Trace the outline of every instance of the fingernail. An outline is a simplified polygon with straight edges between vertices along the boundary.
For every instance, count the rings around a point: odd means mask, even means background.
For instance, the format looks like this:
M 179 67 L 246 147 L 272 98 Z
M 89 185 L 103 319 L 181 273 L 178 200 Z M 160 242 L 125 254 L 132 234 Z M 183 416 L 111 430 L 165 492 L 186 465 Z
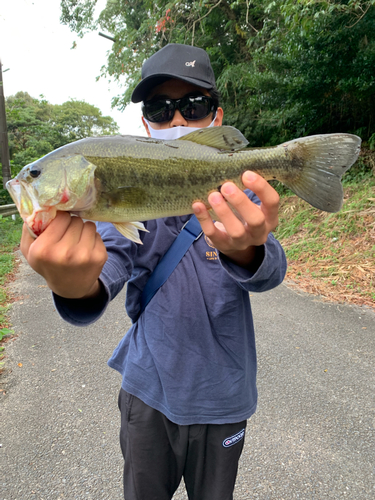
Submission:
M 210 205 L 216 205 L 220 204 L 223 198 L 222 197 L 220 193 L 215 193 L 210 194 L 209 198 L 208 202 L 209 200 Z
M 229 183 L 225 184 L 221 187 L 221 192 L 226 195 L 231 195 L 235 193 L 235 187 L 233 184 Z
M 195 214 L 200 214 L 202 210 L 201 209 L 198 205 L 194 205 L 193 203 L 192 207 L 194 211 Z
M 248 181 L 249 182 L 253 182 L 257 179 L 257 175 L 254 172 L 248 171 L 244 173 L 244 180 Z

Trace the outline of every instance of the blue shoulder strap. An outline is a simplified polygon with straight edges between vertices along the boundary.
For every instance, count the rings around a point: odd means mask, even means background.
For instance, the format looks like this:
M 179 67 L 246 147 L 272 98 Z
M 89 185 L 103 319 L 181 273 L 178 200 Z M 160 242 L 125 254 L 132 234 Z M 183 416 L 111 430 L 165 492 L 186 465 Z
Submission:
M 193 242 L 203 233 L 199 222 L 194 214 L 184 226 L 179 234 L 160 261 L 149 278 L 143 290 L 141 298 L 141 309 L 139 315 L 143 312 L 149 302 L 161 286 L 165 283 L 185 254 Z

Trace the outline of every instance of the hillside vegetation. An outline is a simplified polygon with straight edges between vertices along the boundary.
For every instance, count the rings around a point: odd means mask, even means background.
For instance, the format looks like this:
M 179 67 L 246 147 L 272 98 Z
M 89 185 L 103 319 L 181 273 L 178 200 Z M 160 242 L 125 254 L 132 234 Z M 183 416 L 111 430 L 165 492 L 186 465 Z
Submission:
M 344 183 L 345 198 L 342 210 L 335 214 L 329 214 L 315 209 L 294 195 L 281 197 L 280 220 L 275 236 L 282 242 L 288 258 L 288 269 L 287 278 L 291 285 L 312 293 L 337 301 L 369 306 L 375 308 L 375 180 L 374 171 L 368 170 L 361 180 L 350 179 Z M 368 151 L 362 153 L 368 167 L 371 163 L 375 168 L 375 153 Z M 350 175 L 355 178 L 355 171 Z M 358 171 L 363 175 L 363 169 Z

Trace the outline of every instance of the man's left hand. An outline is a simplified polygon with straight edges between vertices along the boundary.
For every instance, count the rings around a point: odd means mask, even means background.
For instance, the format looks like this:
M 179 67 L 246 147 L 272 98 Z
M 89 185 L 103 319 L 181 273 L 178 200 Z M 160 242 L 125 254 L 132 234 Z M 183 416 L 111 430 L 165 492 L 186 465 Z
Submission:
M 261 202 L 260 206 L 252 202 L 244 192 L 231 182 L 224 183 L 221 187 L 220 192 L 214 192 L 209 195 L 208 202 L 221 222 L 213 222 L 205 205 L 201 202 L 194 202 L 193 210 L 201 225 L 203 231 L 217 249 L 236 263 L 244 267 L 253 267 L 257 254 L 257 248 L 263 245 L 266 241 L 269 233 L 277 227 L 278 219 L 279 195 L 265 179 L 253 172 L 248 171 L 243 174 L 242 181 L 245 187 L 251 190 L 257 195 Z M 241 217 L 242 221 L 236 216 L 231 207 L 235 209 Z

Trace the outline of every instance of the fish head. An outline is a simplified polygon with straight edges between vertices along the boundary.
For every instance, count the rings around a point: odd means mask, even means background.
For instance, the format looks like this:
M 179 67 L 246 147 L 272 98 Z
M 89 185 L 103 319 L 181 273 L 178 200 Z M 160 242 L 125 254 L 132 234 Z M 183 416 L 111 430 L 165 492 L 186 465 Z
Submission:
M 40 235 L 55 217 L 58 210 L 65 211 L 72 211 L 88 209 L 95 201 L 96 194 L 94 178 L 95 165 L 86 160 L 81 154 L 67 155 L 56 154 L 58 150 L 24 167 L 15 178 L 7 182 L 6 186 L 22 218 L 34 236 Z

